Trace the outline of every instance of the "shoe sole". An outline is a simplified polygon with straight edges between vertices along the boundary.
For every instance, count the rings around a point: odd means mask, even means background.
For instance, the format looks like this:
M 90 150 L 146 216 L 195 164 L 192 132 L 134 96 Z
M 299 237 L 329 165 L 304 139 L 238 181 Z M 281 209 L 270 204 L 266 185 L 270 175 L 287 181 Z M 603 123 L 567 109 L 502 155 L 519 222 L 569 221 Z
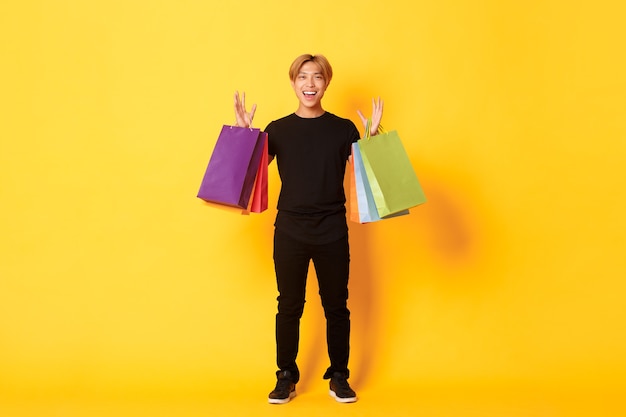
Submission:
M 338 397 L 334 391 L 333 390 L 329 390 L 329 392 L 330 396 L 334 398 L 337 402 L 344 403 L 352 403 L 357 401 L 357 397 L 352 397 L 344 398 Z
M 296 396 L 296 392 L 294 391 L 292 391 L 289 396 L 288 398 L 282 399 L 275 399 L 269 398 L 268 401 L 271 404 L 285 404 L 287 403 Z

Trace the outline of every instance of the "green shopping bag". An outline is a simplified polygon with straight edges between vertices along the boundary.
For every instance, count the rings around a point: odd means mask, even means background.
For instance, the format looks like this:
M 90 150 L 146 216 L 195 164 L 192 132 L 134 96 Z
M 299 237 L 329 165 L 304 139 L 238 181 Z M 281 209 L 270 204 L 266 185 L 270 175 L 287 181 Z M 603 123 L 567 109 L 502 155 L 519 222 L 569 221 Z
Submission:
M 403 145 L 397 131 L 383 132 L 370 138 L 369 125 L 366 129 L 366 136 L 357 142 L 360 150 L 363 163 L 376 205 L 380 217 L 384 217 L 422 204 L 426 202 L 426 198 Z

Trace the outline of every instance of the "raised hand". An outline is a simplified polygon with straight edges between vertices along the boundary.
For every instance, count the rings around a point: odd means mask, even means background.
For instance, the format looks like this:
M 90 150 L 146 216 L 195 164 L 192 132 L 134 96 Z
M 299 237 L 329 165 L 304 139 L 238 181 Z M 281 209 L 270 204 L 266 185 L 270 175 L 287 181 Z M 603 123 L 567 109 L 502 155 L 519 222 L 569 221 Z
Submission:
M 253 105 L 250 112 L 247 112 L 245 104 L 245 92 L 243 92 L 241 98 L 238 91 L 236 91 L 234 97 L 234 107 L 236 119 L 237 126 L 242 127 L 251 127 L 253 119 L 256 109 L 256 104 Z
M 382 119 L 384 102 L 379 96 L 376 101 L 373 97 L 372 102 L 372 116 L 371 118 L 372 122 L 370 128 L 370 135 L 373 136 L 377 133 Z M 356 110 L 362 122 L 365 130 L 367 127 L 367 119 L 360 110 Z

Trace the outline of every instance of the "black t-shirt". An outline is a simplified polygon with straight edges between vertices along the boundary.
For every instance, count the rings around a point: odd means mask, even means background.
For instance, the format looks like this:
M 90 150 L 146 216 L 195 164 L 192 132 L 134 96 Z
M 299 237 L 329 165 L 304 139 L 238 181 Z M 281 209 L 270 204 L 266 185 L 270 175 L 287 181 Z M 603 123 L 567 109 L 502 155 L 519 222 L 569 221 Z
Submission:
M 278 214 L 275 225 L 278 230 L 304 242 L 316 244 L 329 243 L 342 237 L 348 232 L 345 216 L 345 196 L 343 185 L 346 163 L 351 151 L 351 144 L 359 138 L 359 133 L 355 125 L 351 121 L 327 112 L 316 118 L 301 118 L 294 113 L 270 123 L 265 130 L 268 134 L 269 142 L 269 154 L 277 159 L 278 169 L 282 184 L 278 202 Z

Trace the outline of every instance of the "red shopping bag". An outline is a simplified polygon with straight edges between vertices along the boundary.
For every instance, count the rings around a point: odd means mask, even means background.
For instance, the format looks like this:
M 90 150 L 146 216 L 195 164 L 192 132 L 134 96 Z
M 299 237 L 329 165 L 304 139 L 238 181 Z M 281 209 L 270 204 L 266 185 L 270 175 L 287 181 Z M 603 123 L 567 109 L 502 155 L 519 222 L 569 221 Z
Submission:
M 254 188 L 250 205 L 249 211 L 255 213 L 260 213 L 268 209 L 268 135 L 264 132 L 259 133 L 264 136 L 264 144 L 261 158 L 257 172 Z

